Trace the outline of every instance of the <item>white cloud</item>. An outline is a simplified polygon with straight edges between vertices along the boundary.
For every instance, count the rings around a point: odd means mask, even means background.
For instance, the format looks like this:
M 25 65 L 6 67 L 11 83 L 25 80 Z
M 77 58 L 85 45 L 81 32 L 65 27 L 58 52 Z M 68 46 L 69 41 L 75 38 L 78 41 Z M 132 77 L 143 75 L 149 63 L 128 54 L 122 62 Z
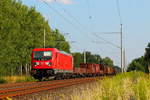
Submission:
M 64 4 L 72 4 L 73 2 L 72 0 L 43 0 L 44 1 L 51 3 L 51 2 L 55 2 L 56 1 Z M 42 0 L 41 0 L 42 1 Z

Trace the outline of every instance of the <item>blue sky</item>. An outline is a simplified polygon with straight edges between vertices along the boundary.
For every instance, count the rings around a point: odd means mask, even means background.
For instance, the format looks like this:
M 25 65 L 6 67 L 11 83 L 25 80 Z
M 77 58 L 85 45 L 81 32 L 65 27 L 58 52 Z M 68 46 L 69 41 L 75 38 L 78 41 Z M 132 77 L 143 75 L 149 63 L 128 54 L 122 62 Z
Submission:
M 108 56 L 114 60 L 114 64 L 119 65 L 120 65 L 120 50 L 117 48 L 111 45 L 106 43 L 95 35 L 93 34 L 97 34 L 100 37 L 117 45 L 121 45 L 118 43 L 120 42 L 120 38 L 119 34 L 103 34 L 100 32 L 119 32 L 120 30 L 120 23 L 117 8 L 116 0 L 45 0 L 52 8 L 56 9 L 59 14 L 54 11 L 41 1 L 39 0 L 22 0 L 23 4 L 24 4 L 30 7 L 34 5 L 37 11 L 38 11 L 48 20 L 50 25 L 53 29 L 57 28 L 63 33 L 70 33 L 69 35 L 65 35 L 68 41 L 76 41 L 75 43 L 71 43 L 71 50 L 74 52 L 81 52 L 84 50 L 91 51 L 92 53 L 96 53 L 102 55 L 100 56 L 104 57 Z M 150 5 L 150 0 L 120 0 L 119 2 L 122 21 L 123 27 L 123 47 L 125 48 L 126 56 L 126 64 L 130 63 L 133 59 L 141 56 L 144 55 L 144 50 L 147 45 L 149 41 L 150 34 L 150 30 L 149 25 L 150 27 L 150 13 L 148 12 L 150 8 L 149 3 Z M 63 15 L 66 19 L 62 18 Z M 69 22 L 64 19 L 69 20 L 70 24 Z M 59 15 L 60 13 L 62 16 Z M 91 18 L 88 17 L 91 16 Z

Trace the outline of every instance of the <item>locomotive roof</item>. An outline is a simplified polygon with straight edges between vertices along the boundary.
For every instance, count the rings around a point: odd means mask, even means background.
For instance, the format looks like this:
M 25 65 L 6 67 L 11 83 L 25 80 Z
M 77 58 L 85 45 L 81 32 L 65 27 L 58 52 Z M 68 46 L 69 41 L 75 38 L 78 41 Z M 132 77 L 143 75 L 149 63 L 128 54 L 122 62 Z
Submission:
M 53 51 L 59 52 L 59 50 L 55 48 L 34 48 L 33 51 L 50 51 L 48 50 Z
M 72 55 L 64 51 L 61 51 L 56 48 L 35 48 L 31 51 L 50 51 L 48 50 L 52 51 L 59 52 L 63 54 L 70 55 Z

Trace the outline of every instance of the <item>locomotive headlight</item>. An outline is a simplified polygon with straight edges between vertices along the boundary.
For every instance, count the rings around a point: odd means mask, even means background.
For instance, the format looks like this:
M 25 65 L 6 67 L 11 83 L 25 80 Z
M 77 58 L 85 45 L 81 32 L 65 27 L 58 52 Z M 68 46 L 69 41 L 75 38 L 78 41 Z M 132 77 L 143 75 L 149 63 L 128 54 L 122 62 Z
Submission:
M 39 62 L 34 62 L 35 67 L 36 66 L 39 65 Z
M 49 66 L 52 64 L 49 62 L 44 63 Z
M 36 62 L 36 65 L 39 65 L 39 62 Z

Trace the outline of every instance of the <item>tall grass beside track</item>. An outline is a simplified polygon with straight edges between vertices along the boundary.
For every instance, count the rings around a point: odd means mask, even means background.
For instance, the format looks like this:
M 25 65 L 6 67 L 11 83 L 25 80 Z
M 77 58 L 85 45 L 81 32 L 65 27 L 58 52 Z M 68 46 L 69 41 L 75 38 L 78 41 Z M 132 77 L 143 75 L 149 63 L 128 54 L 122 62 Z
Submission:
M 104 80 L 100 80 L 96 86 L 92 86 L 95 88 L 91 89 L 87 89 L 82 91 L 77 91 L 72 95 L 71 96 L 71 100 L 150 100 L 150 75 L 142 73 L 143 72 L 128 72 L 130 73 L 119 74 L 115 76 L 112 78 L 107 78 L 107 76 Z
M 3 83 L 14 83 L 23 82 L 34 81 L 38 81 L 33 78 L 34 77 L 28 76 L 1 76 L 0 79 L 0 84 Z

